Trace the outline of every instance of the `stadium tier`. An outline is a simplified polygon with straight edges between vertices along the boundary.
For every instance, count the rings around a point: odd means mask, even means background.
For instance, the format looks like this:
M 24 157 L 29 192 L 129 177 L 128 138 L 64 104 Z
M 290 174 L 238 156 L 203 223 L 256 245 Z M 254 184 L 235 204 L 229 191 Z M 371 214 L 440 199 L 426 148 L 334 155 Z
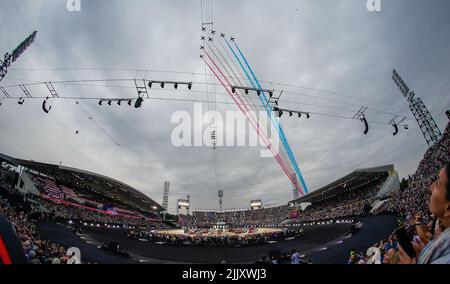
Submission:
M 45 212 L 49 212 L 57 218 L 67 220 L 77 220 L 81 222 L 98 222 L 119 225 L 128 225 L 148 227 L 164 227 L 159 212 L 163 208 L 150 198 L 131 187 L 123 183 L 105 176 L 76 169 L 24 160 L 16 159 L 2 155 L 1 160 L 13 166 L 19 172 L 16 183 L 17 189 L 39 204 Z
M 390 190 L 399 188 L 398 176 L 394 169 L 393 165 L 384 166 L 367 169 L 359 169 L 336 181 L 298 199 L 294 200 L 283 206 L 272 207 L 253 210 L 241 210 L 221 212 L 219 211 L 194 211 L 192 216 L 182 216 L 181 221 L 181 226 L 189 226 L 203 228 L 208 228 L 219 222 L 224 222 L 233 227 L 248 226 L 276 226 L 287 223 L 319 221 L 339 218 L 360 216 L 368 213 L 377 199 L 378 193 L 387 186 L 387 182 L 389 178 L 396 180 L 396 183 L 389 183 Z M 302 204 L 311 205 L 302 210 Z

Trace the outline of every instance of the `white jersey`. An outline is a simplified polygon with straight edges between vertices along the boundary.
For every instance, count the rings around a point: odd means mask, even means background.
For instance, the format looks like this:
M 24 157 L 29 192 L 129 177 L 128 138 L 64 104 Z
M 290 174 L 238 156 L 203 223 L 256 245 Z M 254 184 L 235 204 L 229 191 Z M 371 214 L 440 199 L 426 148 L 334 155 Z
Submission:
M 297 251 L 296 253 L 292 254 L 291 260 L 291 264 L 299 264 L 300 262 L 300 255 Z
M 67 262 L 67 264 L 80 264 L 80 262 L 76 256 L 73 256 L 69 258 Z

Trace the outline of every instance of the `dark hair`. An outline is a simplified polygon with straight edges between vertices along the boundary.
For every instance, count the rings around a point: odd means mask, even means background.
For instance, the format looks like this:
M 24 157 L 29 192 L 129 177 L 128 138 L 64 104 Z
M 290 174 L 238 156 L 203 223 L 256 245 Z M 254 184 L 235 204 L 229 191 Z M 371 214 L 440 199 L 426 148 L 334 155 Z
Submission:
M 450 176 L 450 162 L 447 162 L 445 165 L 447 178 L 446 191 L 446 197 L 447 201 L 450 201 L 450 180 L 449 182 Z

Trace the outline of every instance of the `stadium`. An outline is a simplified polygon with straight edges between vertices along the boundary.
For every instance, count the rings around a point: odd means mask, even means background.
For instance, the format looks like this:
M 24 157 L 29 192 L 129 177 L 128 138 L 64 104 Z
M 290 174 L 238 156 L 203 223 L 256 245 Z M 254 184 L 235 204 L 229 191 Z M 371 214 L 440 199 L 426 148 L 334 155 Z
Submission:
M 415 53 L 403 55 L 404 44 L 396 44 L 396 29 L 380 40 L 380 50 L 369 48 L 367 32 L 394 21 L 382 17 L 374 19 L 343 3 L 323 12 L 332 20 L 339 20 L 328 39 L 322 36 L 331 27 L 312 16 L 325 6 L 305 2 L 306 18 L 301 9 L 290 3 L 288 11 L 265 2 L 258 10 L 266 16 L 277 15 L 287 21 L 270 20 L 270 45 L 262 41 L 267 36 L 256 33 L 244 16 L 255 4 L 242 4 L 245 9 L 211 0 L 196 1 L 195 10 L 187 3 L 153 3 L 165 13 L 150 9 L 150 3 L 134 6 L 115 1 L 107 8 L 90 3 L 82 13 L 76 1 L 68 1 L 66 15 L 45 0 L 38 4 L 0 3 L 0 17 L 16 21 L 11 27 L 21 26 L 20 38 L 5 27 L 0 29 L 9 39 L 0 48 L 10 50 L 0 62 L 0 197 L 0 264 L 238 264 L 255 265 L 296 264 L 450 264 L 450 116 L 448 92 L 450 85 L 442 74 L 448 74 L 450 66 L 445 60 L 437 60 L 429 54 L 446 55 L 445 51 L 435 50 L 413 64 L 402 63 L 438 46 L 450 46 L 430 23 L 421 32 L 430 36 L 429 43 L 411 48 Z M 399 6 L 386 6 L 394 15 L 403 16 L 403 7 L 449 27 L 449 23 L 436 6 L 409 6 L 404 0 Z M 142 36 L 129 23 L 147 24 L 152 23 L 151 31 Z M 48 18 L 30 11 L 38 6 L 51 10 Z M 365 39 L 361 42 L 347 35 L 346 28 Z M 361 27 L 342 18 L 357 19 L 365 18 Z M 377 6 L 363 6 L 364 13 L 376 13 Z M 267 21 L 255 22 L 258 31 L 266 29 Z M 99 20 L 99 8 L 105 9 L 108 19 Z M 52 67 L 47 68 L 38 59 L 42 54 Z M 112 23 L 116 11 L 128 11 Z M 309 27 L 311 31 L 298 30 L 294 23 Z M 62 41 L 75 45 L 70 48 L 63 47 Z M 299 49 L 303 52 L 297 59 L 292 57 Z M 299 71 L 298 66 L 315 66 Z M 411 41 L 412 32 L 403 37 Z
M 306 263 L 346 263 L 350 250 L 365 250 L 391 233 L 397 226 L 397 214 L 411 216 L 419 212 L 426 215 L 426 207 L 420 206 L 405 209 L 400 204 L 413 197 L 417 204 L 426 204 L 427 195 L 425 187 L 415 188 L 424 174 L 431 174 L 449 159 L 448 152 L 450 140 L 449 123 L 441 141 L 426 152 L 416 172 L 410 179 L 406 188 L 400 189 L 399 177 L 393 165 L 356 170 L 329 184 L 282 206 L 265 208 L 260 205 L 252 209 L 215 211 L 195 211 L 191 214 L 179 214 L 178 221 L 163 221 L 163 207 L 137 190 L 121 182 L 105 176 L 77 169 L 25 160 L 1 155 L 2 212 L 12 219 L 20 218 L 21 222 L 16 224 L 25 232 L 36 232 L 41 238 L 52 242 L 47 251 L 39 251 L 46 254 L 47 261 L 53 261 L 59 255 L 64 260 L 65 249 L 76 245 L 83 253 L 83 262 L 88 263 L 238 263 L 273 262 L 290 263 L 292 250 L 302 251 L 300 261 Z M 5 206 L 6 204 L 27 210 L 28 215 L 21 215 Z M 33 242 L 42 243 L 42 239 L 33 239 Z M 32 221 L 36 222 L 36 228 L 31 227 Z M 28 245 L 29 239 L 23 245 Z

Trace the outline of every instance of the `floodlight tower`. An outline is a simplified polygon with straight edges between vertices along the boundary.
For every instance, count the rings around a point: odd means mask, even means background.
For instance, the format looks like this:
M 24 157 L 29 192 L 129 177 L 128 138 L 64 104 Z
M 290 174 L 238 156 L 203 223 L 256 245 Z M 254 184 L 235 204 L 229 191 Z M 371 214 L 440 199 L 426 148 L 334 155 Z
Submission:
M 187 208 L 187 215 L 190 215 L 190 195 L 187 195 L 187 198 L 189 206 Z
M 166 181 L 164 183 L 163 200 L 162 205 L 164 209 L 164 213 L 163 211 L 164 216 L 163 219 L 165 219 L 165 216 L 168 211 L 168 200 L 169 194 L 170 182 Z
M 219 204 L 220 212 L 222 212 L 223 208 L 223 201 L 222 203 L 223 195 L 223 190 L 218 190 Z
M 422 98 L 415 98 L 415 93 L 409 89 L 409 88 L 402 78 L 394 68 L 392 79 L 409 103 L 409 107 L 415 118 L 429 147 L 433 146 L 435 144 L 442 139 L 442 134 L 435 121 L 421 99 Z
M 15 62 L 26 49 L 33 43 L 37 33 L 37 31 L 35 31 L 30 35 L 13 50 L 11 54 L 7 52 L 8 53 L 5 53 L 3 61 L 1 59 L 0 62 L 0 82 L 5 77 L 11 64 Z
M 300 197 L 299 194 L 297 183 L 297 178 L 295 174 L 292 174 L 291 177 L 293 181 L 292 184 L 292 189 L 294 200 L 296 200 Z

